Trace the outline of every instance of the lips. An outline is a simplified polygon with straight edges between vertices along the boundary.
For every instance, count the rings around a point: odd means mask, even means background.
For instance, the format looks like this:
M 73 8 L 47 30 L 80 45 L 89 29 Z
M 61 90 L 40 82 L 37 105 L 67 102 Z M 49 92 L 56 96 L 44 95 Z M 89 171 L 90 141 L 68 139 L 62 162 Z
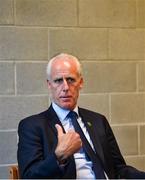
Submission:
M 71 98 L 71 96 L 61 96 L 60 98 L 64 99 Z
M 67 101 L 71 99 L 73 97 L 71 96 L 61 96 L 60 99 L 64 100 L 62 101 Z

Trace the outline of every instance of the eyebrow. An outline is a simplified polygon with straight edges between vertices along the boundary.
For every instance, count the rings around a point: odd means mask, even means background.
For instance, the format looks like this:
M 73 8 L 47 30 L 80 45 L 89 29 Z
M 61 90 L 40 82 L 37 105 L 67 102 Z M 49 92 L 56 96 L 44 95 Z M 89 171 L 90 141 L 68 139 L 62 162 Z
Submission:
M 76 78 L 72 77 L 67 77 L 65 78 L 61 77 L 57 77 L 59 78 L 56 78 L 52 81 L 56 83 L 57 82 L 63 82 L 63 79 L 66 79 L 67 83 L 69 81 L 75 82 L 76 80 Z

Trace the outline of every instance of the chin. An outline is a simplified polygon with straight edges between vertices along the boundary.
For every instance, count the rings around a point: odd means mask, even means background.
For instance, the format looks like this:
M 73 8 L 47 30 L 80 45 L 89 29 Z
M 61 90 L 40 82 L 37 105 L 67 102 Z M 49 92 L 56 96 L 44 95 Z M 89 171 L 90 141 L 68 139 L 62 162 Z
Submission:
M 70 104 L 65 104 L 64 106 L 64 104 L 60 106 L 64 109 L 65 109 L 71 110 L 75 107 Z

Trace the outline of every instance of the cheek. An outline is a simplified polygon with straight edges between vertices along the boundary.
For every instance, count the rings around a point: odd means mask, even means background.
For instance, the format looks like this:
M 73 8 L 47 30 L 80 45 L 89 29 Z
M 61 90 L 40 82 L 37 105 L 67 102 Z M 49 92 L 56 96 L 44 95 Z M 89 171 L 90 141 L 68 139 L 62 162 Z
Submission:
M 73 88 L 72 93 L 74 97 L 78 97 L 80 89 L 78 86 L 77 88 Z
M 54 96 L 56 97 L 59 96 L 60 92 L 61 94 L 61 89 L 59 88 L 53 88 L 52 87 L 51 92 L 53 95 Z
M 49 92 L 51 96 L 55 96 L 56 92 L 56 88 L 55 88 L 52 86 L 49 87 Z

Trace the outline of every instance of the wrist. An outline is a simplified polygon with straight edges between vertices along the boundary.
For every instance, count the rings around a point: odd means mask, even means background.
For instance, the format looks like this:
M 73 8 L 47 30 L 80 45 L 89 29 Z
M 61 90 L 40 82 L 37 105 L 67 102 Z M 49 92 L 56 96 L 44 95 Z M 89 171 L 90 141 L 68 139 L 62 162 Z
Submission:
M 65 159 L 63 155 L 59 156 L 56 155 L 57 159 L 57 160 L 61 166 L 61 164 L 66 164 L 67 163 L 67 159 L 66 158 Z

